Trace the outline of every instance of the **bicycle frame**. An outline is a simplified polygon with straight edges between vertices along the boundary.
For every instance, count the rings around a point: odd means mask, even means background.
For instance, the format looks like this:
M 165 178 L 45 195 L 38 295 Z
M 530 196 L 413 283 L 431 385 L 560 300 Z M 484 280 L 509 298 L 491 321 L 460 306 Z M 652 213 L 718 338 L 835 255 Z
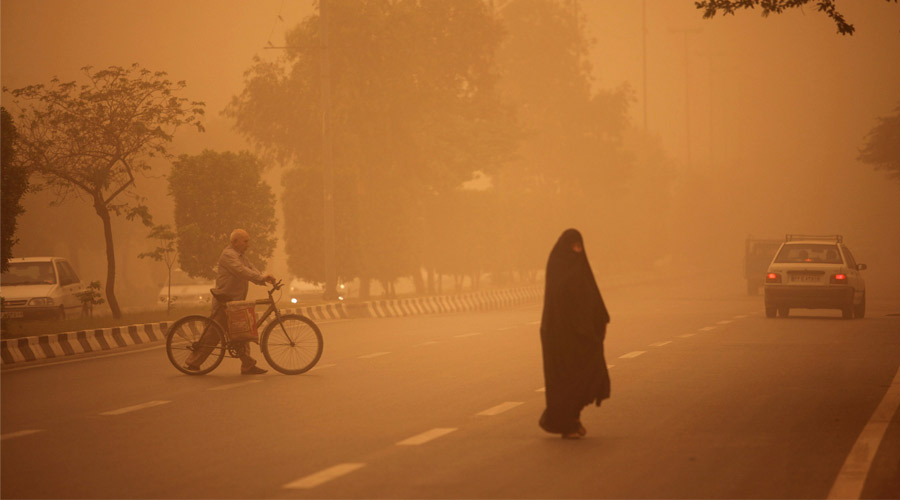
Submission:
M 264 299 L 258 299 L 254 301 L 254 306 L 259 305 L 268 305 L 268 307 L 260 318 L 257 319 L 257 325 L 263 324 L 269 316 L 274 313 L 276 321 L 281 317 L 275 302 L 272 296 L 273 292 L 281 288 L 278 284 L 272 288 L 267 290 L 268 298 Z M 227 327 L 222 328 L 225 338 L 225 342 L 224 347 L 231 357 L 236 357 L 229 351 L 232 343 Z M 208 318 L 212 321 L 215 322 L 214 318 L 219 311 L 219 309 L 215 309 Z M 218 302 L 220 308 L 225 308 L 225 305 Z

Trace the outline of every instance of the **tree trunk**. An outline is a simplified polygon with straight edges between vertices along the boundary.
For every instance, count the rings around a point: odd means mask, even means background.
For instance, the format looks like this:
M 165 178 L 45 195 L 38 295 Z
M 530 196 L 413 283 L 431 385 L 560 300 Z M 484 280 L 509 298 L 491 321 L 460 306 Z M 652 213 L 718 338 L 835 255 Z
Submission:
M 413 274 L 413 279 L 416 295 L 426 295 L 427 291 L 426 285 L 422 275 L 423 270 L 420 268 L 415 272 Z
M 359 298 L 362 300 L 368 300 L 371 295 L 371 279 L 368 277 L 360 275 L 360 279 Z
M 112 234 L 111 219 L 108 209 L 99 197 L 94 200 L 95 211 L 103 222 L 106 247 L 107 265 L 107 275 L 105 291 L 106 293 L 106 298 L 113 316 L 116 319 L 121 318 L 121 312 L 115 294 L 115 280 L 116 270 L 113 238 Z

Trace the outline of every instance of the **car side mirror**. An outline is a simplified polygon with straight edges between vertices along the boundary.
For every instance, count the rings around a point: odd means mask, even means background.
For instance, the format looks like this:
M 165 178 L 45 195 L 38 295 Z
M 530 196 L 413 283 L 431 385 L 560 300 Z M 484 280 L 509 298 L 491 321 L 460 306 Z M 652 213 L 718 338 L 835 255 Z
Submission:
M 858 270 L 862 271 L 867 269 L 867 265 L 865 264 L 858 264 L 857 267 Z

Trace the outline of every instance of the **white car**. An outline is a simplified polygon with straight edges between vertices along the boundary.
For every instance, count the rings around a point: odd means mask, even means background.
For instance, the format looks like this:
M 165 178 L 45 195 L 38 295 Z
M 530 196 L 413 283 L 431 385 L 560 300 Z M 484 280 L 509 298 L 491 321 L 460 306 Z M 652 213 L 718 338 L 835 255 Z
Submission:
M 80 317 L 82 313 L 82 302 L 76 294 L 83 291 L 85 287 L 68 261 L 58 257 L 28 257 L 10 259 L 8 269 L 0 278 L 1 295 L 3 299 L 1 315 L 3 319 L 52 319 L 57 320 L 72 317 Z
M 849 248 L 844 244 L 842 235 L 818 236 L 788 234 L 768 267 L 765 282 L 765 312 L 767 317 L 788 316 L 790 308 L 825 309 L 840 309 L 844 319 L 864 318 L 866 306 L 866 293 L 865 282 L 860 272 L 866 269 L 866 264 L 857 264 Z
M 212 298 L 210 291 L 211 288 L 215 288 L 215 282 L 201 278 L 192 278 L 180 269 L 177 268 L 172 270 L 171 283 L 171 289 L 167 283 L 162 285 L 158 294 L 158 303 L 165 308 L 169 300 L 171 304 L 171 308 L 202 308 L 210 305 Z

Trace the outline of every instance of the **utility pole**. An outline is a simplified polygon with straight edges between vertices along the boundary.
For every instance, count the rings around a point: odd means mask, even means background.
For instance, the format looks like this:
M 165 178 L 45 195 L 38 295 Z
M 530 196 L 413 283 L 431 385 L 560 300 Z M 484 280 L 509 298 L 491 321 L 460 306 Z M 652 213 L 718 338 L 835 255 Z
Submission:
M 691 145 L 691 128 L 690 105 L 689 99 L 690 93 L 690 82 L 688 40 L 688 35 L 693 34 L 698 34 L 702 32 L 700 28 L 684 29 L 678 29 L 670 28 L 670 32 L 683 35 L 684 66 L 685 74 L 684 79 L 685 97 L 685 120 L 686 142 L 686 164 L 689 168 L 692 162 Z
M 322 126 L 322 157 L 324 210 L 323 210 L 325 285 L 323 299 L 332 300 L 337 298 L 337 279 L 335 267 L 335 242 L 333 184 L 333 154 L 331 112 L 329 41 L 329 34 L 327 0 L 319 0 L 319 21 L 321 54 L 320 59 Z
M 643 98 L 642 102 L 643 106 L 643 126 L 645 134 L 647 133 L 647 117 L 648 113 L 647 108 L 647 38 L 646 15 L 646 0 L 642 0 L 642 73 L 643 81 L 642 86 Z
M 329 0 L 319 0 L 319 22 L 320 38 L 318 47 L 320 51 L 320 84 L 321 88 L 320 97 L 322 144 L 321 158 L 323 173 L 323 197 L 324 203 L 323 212 L 324 258 L 325 278 L 323 299 L 328 300 L 338 299 L 337 286 L 337 276 L 335 262 L 335 235 L 333 185 L 334 168 L 333 163 L 333 135 L 331 119 L 331 94 L 329 36 L 329 29 L 327 13 L 327 5 Z M 302 47 L 275 46 L 270 43 L 263 49 L 285 49 Z

